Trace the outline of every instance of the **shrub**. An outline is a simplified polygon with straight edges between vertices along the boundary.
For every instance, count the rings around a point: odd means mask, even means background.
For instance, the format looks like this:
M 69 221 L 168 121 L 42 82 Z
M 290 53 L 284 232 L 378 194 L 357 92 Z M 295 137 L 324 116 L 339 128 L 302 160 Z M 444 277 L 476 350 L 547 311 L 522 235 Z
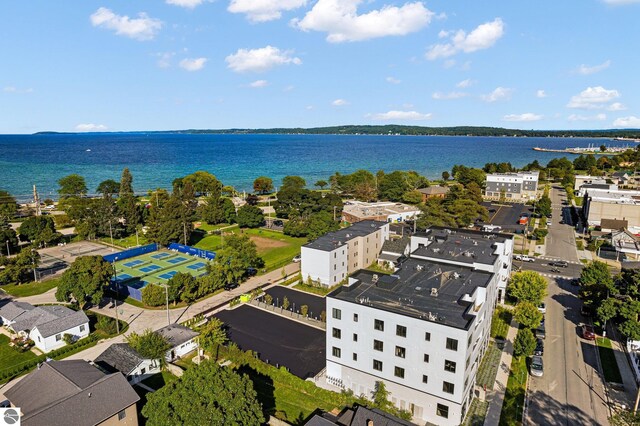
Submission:
M 141 292 L 142 296 L 142 302 L 149 306 L 160 306 L 164 304 L 166 299 L 165 295 L 165 291 L 162 287 L 153 284 L 149 284 L 144 287 Z

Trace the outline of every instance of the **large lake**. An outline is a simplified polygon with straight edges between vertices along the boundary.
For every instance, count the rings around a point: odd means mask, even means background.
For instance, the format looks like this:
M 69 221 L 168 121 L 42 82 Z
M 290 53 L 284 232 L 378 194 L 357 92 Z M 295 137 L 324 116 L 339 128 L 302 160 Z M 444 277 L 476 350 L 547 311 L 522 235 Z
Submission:
M 57 179 L 75 172 L 85 177 L 91 193 L 100 182 L 107 179 L 119 180 L 123 168 L 128 167 L 133 173 L 135 191 L 145 191 L 156 187 L 170 188 L 172 180 L 201 169 L 215 174 L 225 185 L 234 185 L 237 189 L 250 191 L 255 178 L 262 175 L 271 177 L 277 187 L 285 175 L 299 175 L 305 178 L 310 186 L 319 179 L 327 180 L 334 172 L 350 173 L 358 169 L 366 169 L 372 171 L 415 170 L 431 178 L 440 178 L 442 171 L 449 170 L 456 164 L 480 167 L 489 162 L 510 162 L 518 168 L 536 159 L 543 163 L 562 154 L 533 151 L 534 146 L 560 149 L 568 147 L 606 144 L 617 145 L 612 140 L 573 138 L 538 138 L 406 136 L 324 135 L 202 134 L 107 133 L 103 134 L 68 134 L 0 135 L 0 188 L 8 191 L 20 199 L 29 198 L 34 183 L 42 197 L 54 196 L 58 187 Z

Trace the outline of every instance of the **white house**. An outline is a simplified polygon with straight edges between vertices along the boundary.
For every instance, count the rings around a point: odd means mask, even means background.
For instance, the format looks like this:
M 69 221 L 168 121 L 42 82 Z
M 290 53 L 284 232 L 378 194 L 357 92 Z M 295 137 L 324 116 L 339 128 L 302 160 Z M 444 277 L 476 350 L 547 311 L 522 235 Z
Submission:
M 348 275 L 359 269 L 365 268 L 375 262 L 382 248 L 384 241 L 389 240 L 389 223 L 380 221 L 362 221 L 334 232 L 330 232 L 301 247 L 301 273 L 304 280 L 311 279 L 329 287 L 337 284 L 346 279 Z
M 187 327 L 179 324 L 172 324 L 155 331 L 159 334 L 164 337 L 171 346 L 164 358 L 169 362 L 173 361 L 184 356 L 190 352 L 198 348 L 199 344 L 197 339 L 198 333 Z
M 327 296 L 326 375 L 328 383 L 371 399 L 377 381 L 384 381 L 391 402 L 397 407 L 412 412 L 414 423 L 448 426 L 462 423 L 473 398 L 477 371 L 489 341 L 491 320 L 496 301 L 499 275 L 477 269 L 470 264 L 458 265 L 415 258 L 413 254 L 391 275 L 380 274 L 365 270 L 360 271 L 349 278 L 349 283 L 333 291 Z
M 83 311 L 75 311 L 61 305 L 41 306 L 35 306 L 22 302 L 8 301 L 4 303 L 0 302 L 0 319 L 3 325 L 19 335 L 27 337 L 34 341 L 35 346 L 43 352 L 47 352 L 65 346 L 64 335 L 68 334 L 72 336 L 74 340 L 78 340 L 89 335 L 89 319 Z
M 127 343 L 117 343 L 110 346 L 94 360 L 94 364 L 110 373 L 118 371 L 122 373 L 127 379 L 130 384 L 135 384 L 161 371 L 161 364 L 160 359 L 154 359 L 144 358 Z

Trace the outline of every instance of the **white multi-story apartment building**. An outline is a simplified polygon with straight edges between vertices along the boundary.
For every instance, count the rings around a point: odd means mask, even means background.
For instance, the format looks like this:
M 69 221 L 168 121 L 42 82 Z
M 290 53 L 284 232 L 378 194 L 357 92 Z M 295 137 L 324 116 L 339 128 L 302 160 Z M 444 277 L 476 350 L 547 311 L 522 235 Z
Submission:
M 537 189 L 538 185 L 539 171 L 528 171 L 530 172 L 502 173 L 487 174 L 486 179 L 485 196 L 495 199 L 505 198 L 506 200 L 523 201 L 529 200 L 537 198 Z
M 382 248 L 383 243 L 389 238 L 389 223 L 380 221 L 361 221 L 351 226 L 334 232 L 330 232 L 323 236 L 301 247 L 301 272 L 303 280 L 311 279 L 329 287 L 337 284 L 346 279 L 348 275 L 375 262 Z
M 479 364 L 488 344 L 491 320 L 495 305 L 499 275 L 477 269 L 470 265 L 456 265 L 410 257 L 392 276 L 363 270 L 349 278 L 349 283 L 331 292 L 326 299 L 327 307 L 326 370 L 327 382 L 371 399 L 377 382 L 383 381 L 393 404 L 399 408 L 411 411 L 415 423 L 444 425 L 457 425 L 462 422 L 473 397 L 473 391 Z

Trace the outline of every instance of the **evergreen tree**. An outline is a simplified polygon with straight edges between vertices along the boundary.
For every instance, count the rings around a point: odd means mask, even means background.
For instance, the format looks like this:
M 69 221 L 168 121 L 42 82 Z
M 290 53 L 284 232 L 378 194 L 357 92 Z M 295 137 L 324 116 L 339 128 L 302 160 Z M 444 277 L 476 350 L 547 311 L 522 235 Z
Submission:
M 119 189 L 119 196 L 121 197 L 129 195 L 132 196 L 134 195 L 133 186 L 133 178 L 128 168 L 124 168 L 122 174 Z

